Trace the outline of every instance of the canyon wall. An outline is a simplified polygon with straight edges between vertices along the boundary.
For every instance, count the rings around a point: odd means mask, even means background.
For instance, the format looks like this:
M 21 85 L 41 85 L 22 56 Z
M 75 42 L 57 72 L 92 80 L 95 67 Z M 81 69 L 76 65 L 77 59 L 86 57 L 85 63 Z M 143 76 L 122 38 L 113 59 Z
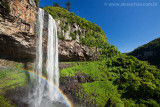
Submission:
M 1 4 L 4 3 L 9 6 L 9 11 L 5 11 L 7 6 L 5 7 L 1 6 L 0 17 L 0 58 L 4 58 L 18 61 L 21 60 L 30 60 L 34 58 L 35 50 L 35 37 L 36 39 L 35 32 L 35 24 L 37 13 L 37 8 L 35 4 L 34 0 L 11 0 L 8 2 L 4 1 L 1 1 Z M 7 12 L 9 13 L 6 13 Z
M 2 0 L 0 3 L 0 54 L 0 58 L 18 61 L 33 61 L 35 58 L 35 52 L 36 40 L 37 36 L 35 30 L 36 32 L 36 19 L 38 11 L 38 9 L 35 4 L 34 0 L 12 0 L 8 1 Z M 60 25 L 62 21 L 60 20 L 56 20 L 58 31 L 58 35 L 64 34 L 63 35 L 65 40 L 59 39 L 59 57 L 60 61 L 74 61 L 93 60 L 97 60 L 99 55 L 100 50 L 95 47 L 91 47 L 87 46 L 81 44 L 79 40 L 79 35 L 76 35 L 76 39 L 74 39 L 68 35 L 70 31 L 75 31 L 79 30 L 83 32 L 84 31 L 86 30 L 84 29 L 82 30 L 76 23 L 73 25 L 68 27 L 70 28 L 65 32 L 63 30 Z M 48 14 L 49 13 L 45 12 L 45 21 L 44 30 L 43 43 L 44 55 L 46 56 L 47 37 L 48 27 Z M 7 4 L 5 6 L 1 5 L 3 4 Z M 80 36 L 85 36 L 85 34 L 83 33 L 84 35 Z

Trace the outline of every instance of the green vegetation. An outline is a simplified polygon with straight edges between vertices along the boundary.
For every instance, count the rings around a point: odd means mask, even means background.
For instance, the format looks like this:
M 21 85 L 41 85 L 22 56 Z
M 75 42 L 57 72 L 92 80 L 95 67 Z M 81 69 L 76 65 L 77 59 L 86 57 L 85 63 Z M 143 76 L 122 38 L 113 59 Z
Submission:
M 11 101 L 8 100 L 2 96 L 0 96 L 0 103 L 2 107 L 16 107 L 16 106 L 11 104 Z
M 83 29 L 85 29 L 85 33 L 84 31 L 85 37 L 82 37 L 81 34 L 82 34 L 79 30 L 74 32 L 70 32 L 70 36 L 74 39 L 76 39 L 76 34 L 80 35 L 80 43 L 89 46 L 96 46 L 96 47 L 101 49 L 103 55 L 101 56 L 109 57 L 114 55 L 118 55 L 119 53 L 118 49 L 114 46 L 109 44 L 105 34 L 102 29 L 102 28 L 95 24 L 90 22 L 85 19 L 78 16 L 74 15 L 74 13 L 70 12 L 65 9 L 58 7 L 48 6 L 44 8 L 48 13 L 52 15 L 54 19 L 59 20 L 61 20 L 60 27 L 66 32 L 68 30 L 68 26 L 71 25 L 73 25 L 75 23 L 81 27 Z M 59 37 L 60 39 L 64 39 L 60 34 Z
M 53 3 L 53 6 L 56 7 L 62 7 L 57 3 Z
M 4 106 L 2 107 L 11 107 L 11 106 L 12 105 L 12 107 L 15 107 L 15 106 L 10 103 L 12 102 L 7 100 L 7 99 L 3 97 L 6 93 L 6 90 L 11 89 L 15 89 L 17 87 L 24 87 L 26 85 L 27 81 L 27 77 L 25 73 L 23 68 L 23 64 L 19 63 L 8 62 L 8 61 L 6 62 L 5 60 L 6 66 L 5 64 L 5 68 L 0 68 L 0 104 Z
M 91 83 L 86 83 L 82 84 L 82 88 L 83 87 L 79 92 L 78 95 L 83 99 L 85 98 L 86 101 L 91 102 L 96 105 L 99 106 L 100 106 L 104 107 L 108 100 L 111 99 L 113 102 L 112 106 L 113 105 L 117 107 L 123 107 L 124 104 L 123 103 L 120 98 L 120 96 L 117 91 L 117 86 L 114 86 L 112 82 L 110 81 L 96 81 Z
M 71 36 L 74 41 L 76 38 L 76 34 L 74 32 L 70 31 L 70 38 Z
M 59 31 L 57 31 L 58 38 L 62 40 L 64 40 L 64 36 L 62 34 L 61 35 Z
M 39 1 L 41 0 L 34 0 L 37 7 L 39 7 Z
M 68 23 L 63 22 L 65 23 L 61 22 L 60 25 L 61 29 L 65 31 L 65 32 L 69 30 Z
M 152 64 L 154 65 L 158 65 L 156 66 L 160 67 L 160 56 L 159 58 L 160 54 L 160 38 L 158 38 L 144 45 L 139 47 L 133 51 L 127 54 L 132 55 L 138 58 L 138 59 L 147 61 Z M 146 57 L 145 52 L 151 53 L 152 55 L 147 56 Z
M 140 107 L 159 107 L 160 105 L 160 70 L 158 69 L 154 66 L 148 64 L 147 62 L 141 61 L 136 58 L 132 56 L 128 56 L 124 54 L 120 54 L 120 55 L 109 57 L 108 58 L 101 61 L 81 62 L 76 62 L 76 63 L 73 67 L 67 68 L 61 70 L 61 78 L 68 76 L 74 77 L 77 74 L 88 74 L 93 82 L 89 83 L 88 82 L 84 83 L 81 83 L 81 88 L 77 94 L 81 99 L 86 101 L 91 104 L 97 104 L 95 105 L 104 107 L 107 103 L 110 98 L 111 102 L 111 106 L 120 107 L 129 107 L 133 106 Z
M 71 2 L 68 1 L 64 4 L 66 5 L 65 9 L 69 11 L 70 11 L 71 7 Z
M 76 23 L 82 28 L 88 30 L 92 30 L 100 34 L 105 35 L 102 29 L 100 28 L 102 27 L 100 27 L 94 23 L 92 23 L 83 18 L 80 17 L 73 14 L 75 13 L 71 12 L 70 12 L 65 9 L 58 7 L 48 6 L 43 9 L 45 10 L 50 14 L 52 15 L 54 19 L 58 19 L 62 21 L 64 20 L 70 24 Z

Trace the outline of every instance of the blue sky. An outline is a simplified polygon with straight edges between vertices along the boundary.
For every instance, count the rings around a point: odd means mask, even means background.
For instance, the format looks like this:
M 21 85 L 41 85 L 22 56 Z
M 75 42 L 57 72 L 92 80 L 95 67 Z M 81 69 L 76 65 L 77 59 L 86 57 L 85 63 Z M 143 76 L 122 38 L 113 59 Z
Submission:
M 139 46 L 140 46 L 156 38 L 160 37 L 160 1 L 158 0 L 69 0 L 71 3 L 71 12 L 73 12 L 77 15 L 97 24 L 97 25 L 101 26 L 107 36 L 109 43 L 113 44 L 114 45 L 122 52 L 128 52 L 133 50 Z M 60 5 L 64 7 L 67 0 L 40 0 L 40 6 L 42 7 L 47 6 L 51 6 L 55 2 L 59 3 Z M 121 3 L 125 3 L 125 5 L 121 6 L 111 6 L 112 4 L 110 3 L 115 3 L 121 5 L 123 4 Z M 140 6 L 142 2 L 144 6 Z M 144 4 L 146 3 L 153 3 L 151 4 Z M 130 3 L 131 4 L 126 4 L 126 3 Z

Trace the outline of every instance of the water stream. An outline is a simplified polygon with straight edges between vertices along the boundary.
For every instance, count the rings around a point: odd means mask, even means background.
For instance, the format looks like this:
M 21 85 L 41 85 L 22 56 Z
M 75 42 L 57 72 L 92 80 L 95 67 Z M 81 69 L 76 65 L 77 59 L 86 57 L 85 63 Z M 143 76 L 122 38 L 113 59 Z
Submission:
M 37 39 L 36 56 L 34 71 L 34 72 L 36 75 L 37 76 L 34 75 L 31 83 L 32 83 L 29 93 L 28 103 L 30 107 L 67 107 L 70 105 L 67 105 L 68 102 L 65 97 L 59 89 L 59 71 L 58 50 L 58 46 L 57 29 L 55 20 L 54 20 L 50 14 L 48 14 L 48 33 L 47 50 L 47 54 L 46 63 L 43 59 L 43 38 L 44 20 L 44 15 L 45 13 L 43 9 L 39 9 L 38 13 L 37 26 L 36 30 L 38 37 Z M 46 74 L 44 77 L 44 72 L 46 72 Z

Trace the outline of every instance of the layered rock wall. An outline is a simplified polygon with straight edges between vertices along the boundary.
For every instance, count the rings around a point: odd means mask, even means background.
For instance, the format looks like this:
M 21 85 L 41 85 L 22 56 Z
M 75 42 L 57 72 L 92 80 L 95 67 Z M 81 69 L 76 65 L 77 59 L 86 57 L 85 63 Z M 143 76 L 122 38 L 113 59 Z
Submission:
M 25 59 L 27 60 L 31 60 L 34 58 L 35 44 L 36 37 L 35 34 L 35 24 L 37 13 L 37 8 L 35 4 L 34 0 L 10 0 L 7 5 L 9 5 L 10 9 L 9 13 L 5 13 L 5 11 L 0 11 L 0 58 L 4 58 L 17 60 L 21 60 Z M 1 3 L 5 1 L 2 0 L 1 2 Z M 1 10 L 3 10 L 2 8 Z
M 9 13 L 4 13 L 7 11 L 2 11 L 4 6 L 0 6 L 0 54 L 0 58 L 13 60 L 18 61 L 33 61 L 35 58 L 36 39 L 37 37 L 35 30 L 36 32 L 36 19 L 38 11 L 38 10 L 34 1 L 35 0 L 7 0 L 9 1 L 7 5 L 9 5 L 10 9 Z M 81 37 L 85 37 L 85 29 L 81 29 L 75 22 L 73 25 L 68 25 L 68 29 L 65 32 L 61 25 L 62 21 L 60 20 L 56 20 L 56 24 L 58 29 L 58 36 L 63 35 L 64 39 L 65 40 L 59 39 L 59 57 L 60 61 L 76 61 L 93 60 L 97 60 L 99 55 L 99 51 L 100 51 L 98 48 L 94 47 L 85 46 L 81 44 L 79 38 Z M 48 14 L 49 13 L 45 12 L 43 38 L 43 43 L 44 57 L 46 57 L 47 46 L 48 20 Z M 80 30 L 81 34 L 81 35 L 76 34 L 76 39 L 74 39 L 70 36 L 70 32 L 75 32 Z M 2 0 L 0 4 L 3 2 L 6 0 Z

